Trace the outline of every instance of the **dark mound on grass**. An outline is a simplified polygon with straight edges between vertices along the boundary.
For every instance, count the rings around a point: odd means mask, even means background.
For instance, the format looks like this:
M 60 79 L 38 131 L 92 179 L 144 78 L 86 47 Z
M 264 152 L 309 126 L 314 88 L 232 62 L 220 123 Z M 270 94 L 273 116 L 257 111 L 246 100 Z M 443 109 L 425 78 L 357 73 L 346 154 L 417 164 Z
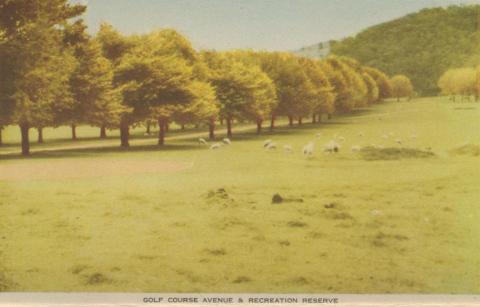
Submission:
M 13 285 L 11 281 L 7 279 L 1 271 L 0 272 L 0 292 L 5 292 L 9 290 Z
M 462 155 L 473 156 L 475 157 L 480 156 L 480 147 L 479 145 L 471 144 L 465 144 L 461 146 L 460 146 L 449 151 L 450 154 L 455 155 Z
M 387 148 L 376 148 L 369 146 L 371 147 L 366 147 L 361 150 L 361 155 L 362 159 L 369 161 L 384 160 L 393 160 L 408 159 L 429 158 L 435 156 L 434 152 L 428 151 L 424 151 L 419 149 L 409 148 L 397 148 L 393 147 Z

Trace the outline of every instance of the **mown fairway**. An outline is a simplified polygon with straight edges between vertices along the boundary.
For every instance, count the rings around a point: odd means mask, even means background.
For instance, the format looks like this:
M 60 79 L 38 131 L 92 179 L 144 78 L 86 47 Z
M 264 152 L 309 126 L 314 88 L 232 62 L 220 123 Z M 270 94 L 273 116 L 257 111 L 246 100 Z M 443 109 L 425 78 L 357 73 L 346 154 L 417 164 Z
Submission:
M 9 291 L 146 291 L 169 292 L 307 292 L 364 293 L 480 293 L 480 196 L 480 156 L 456 155 L 448 151 L 465 143 L 480 144 L 480 105 L 473 103 L 448 103 L 446 99 L 427 98 L 405 103 L 389 103 L 318 125 L 307 124 L 295 129 L 280 128 L 274 133 L 257 136 L 250 132 L 238 133 L 231 144 L 215 151 L 195 143 L 198 137 L 170 139 L 164 149 L 157 149 L 154 138 L 137 138 L 129 151 L 119 151 L 117 138 L 101 141 L 93 138 L 74 143 L 52 137 L 68 138 L 68 129 L 46 130 L 44 149 L 62 148 L 58 151 L 35 153 L 30 159 L 6 154 L 18 150 L 18 145 L 0 147 L 0 236 L 0 288 Z M 352 145 L 366 146 L 372 144 L 423 149 L 430 147 L 435 157 L 366 161 L 367 156 L 349 151 Z M 341 152 L 335 155 L 323 154 L 320 148 L 336 134 L 345 138 Z M 300 148 L 314 139 L 317 150 L 312 158 L 304 158 Z M 280 147 L 275 151 L 264 151 L 263 141 L 271 137 Z M 6 143 L 18 140 L 17 127 L 6 129 Z M 97 129 L 79 129 L 79 136 L 97 136 Z M 272 205 L 272 196 L 277 193 L 290 201 Z M 289 154 L 282 151 L 285 144 L 293 145 L 294 152 Z M 107 149 L 90 146 L 113 145 Z M 395 134 L 384 140 L 382 134 Z

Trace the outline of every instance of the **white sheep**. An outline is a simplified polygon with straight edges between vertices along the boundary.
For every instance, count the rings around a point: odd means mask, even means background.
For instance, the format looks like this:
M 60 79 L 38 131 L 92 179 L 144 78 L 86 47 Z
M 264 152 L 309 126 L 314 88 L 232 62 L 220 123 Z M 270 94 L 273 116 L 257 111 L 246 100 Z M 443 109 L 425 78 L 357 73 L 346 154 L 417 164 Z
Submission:
M 267 147 L 267 146 L 273 142 L 271 141 L 273 140 L 269 139 L 264 142 L 263 147 Z
M 389 137 L 387 134 L 383 134 L 382 137 L 384 139 L 388 139 Z
M 308 144 L 303 147 L 303 154 L 306 156 L 312 156 L 314 151 L 314 144 L 313 142 L 309 142 Z
M 224 143 L 228 145 L 232 144 L 231 143 L 231 140 L 228 138 L 224 138 L 223 140 L 223 144 Z
M 338 139 L 340 142 L 344 142 L 345 140 L 345 138 L 341 136 L 339 137 L 338 138 Z
M 266 146 L 267 151 L 268 150 L 275 150 L 277 147 L 276 143 L 272 143 L 274 142 L 270 143 Z
M 199 138 L 198 141 L 198 143 L 203 145 L 207 145 L 207 141 L 203 138 Z
M 333 141 L 331 141 L 325 145 L 324 146 L 324 152 L 335 153 L 339 151 L 340 149 L 340 145 L 336 142 L 332 140 Z
M 293 149 L 291 145 L 284 145 L 283 147 L 285 152 L 289 153 L 293 152 Z
M 371 211 L 371 214 L 375 216 L 383 215 L 382 214 L 382 212 L 380 210 L 376 209 L 375 209 Z
M 317 133 L 316 136 L 318 138 L 320 138 L 322 135 L 322 133 Z
M 415 134 L 413 134 L 409 137 L 414 140 L 417 139 L 417 135 Z
M 212 150 L 218 149 L 222 147 L 223 145 L 220 143 L 216 143 L 210 146 L 211 151 Z
M 356 146 L 352 146 L 351 149 L 352 152 L 359 152 L 361 151 L 361 147 L 357 145 Z

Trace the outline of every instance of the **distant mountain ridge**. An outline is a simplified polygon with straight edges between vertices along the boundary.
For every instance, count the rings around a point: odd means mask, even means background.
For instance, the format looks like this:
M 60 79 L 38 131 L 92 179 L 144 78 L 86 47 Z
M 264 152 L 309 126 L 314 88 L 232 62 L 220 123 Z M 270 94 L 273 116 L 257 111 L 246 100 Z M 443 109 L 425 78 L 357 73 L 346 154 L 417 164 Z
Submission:
M 331 51 L 330 42 L 328 41 L 326 42 L 322 42 L 312 45 L 300 48 L 299 50 L 296 50 L 291 53 L 295 54 L 295 55 L 309 58 L 318 59 L 326 58 L 330 52 Z
M 480 5 L 463 5 L 444 8 L 431 8 L 422 10 L 391 21 L 379 24 L 368 28 L 354 36 L 338 41 L 331 41 L 328 48 L 318 48 L 318 44 L 302 48 L 293 53 L 301 56 L 323 58 L 329 54 L 344 55 L 359 60 L 362 64 L 378 68 L 391 76 L 397 74 L 405 74 L 411 79 L 417 91 L 423 95 L 434 95 L 438 93 L 437 82 L 442 73 L 448 69 L 480 64 Z

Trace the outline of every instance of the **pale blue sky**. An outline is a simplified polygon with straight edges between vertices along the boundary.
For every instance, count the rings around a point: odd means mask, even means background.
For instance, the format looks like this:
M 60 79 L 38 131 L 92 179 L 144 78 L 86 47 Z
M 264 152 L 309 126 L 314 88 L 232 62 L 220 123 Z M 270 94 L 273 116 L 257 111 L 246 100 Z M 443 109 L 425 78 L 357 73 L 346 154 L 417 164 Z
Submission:
M 399 17 L 426 7 L 443 6 L 454 4 L 480 4 L 480 0 L 71 0 L 87 3 L 88 9 L 85 19 L 91 32 L 97 32 L 100 22 L 105 21 L 112 24 L 123 33 L 143 33 L 157 28 L 173 27 L 188 37 L 196 48 L 223 50 L 237 48 L 248 48 L 270 50 L 292 50 L 322 41 L 341 38 L 352 35 L 369 26 Z

